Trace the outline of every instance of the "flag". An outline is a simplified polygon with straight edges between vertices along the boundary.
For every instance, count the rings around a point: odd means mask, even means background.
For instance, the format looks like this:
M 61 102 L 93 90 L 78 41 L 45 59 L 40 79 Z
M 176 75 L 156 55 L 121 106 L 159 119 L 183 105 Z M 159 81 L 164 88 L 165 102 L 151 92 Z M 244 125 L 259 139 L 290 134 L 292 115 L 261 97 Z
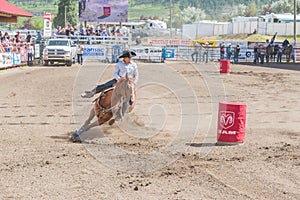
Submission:
M 274 44 L 273 43 L 276 37 L 277 33 L 277 31 L 272 38 L 270 42 L 270 44 Z

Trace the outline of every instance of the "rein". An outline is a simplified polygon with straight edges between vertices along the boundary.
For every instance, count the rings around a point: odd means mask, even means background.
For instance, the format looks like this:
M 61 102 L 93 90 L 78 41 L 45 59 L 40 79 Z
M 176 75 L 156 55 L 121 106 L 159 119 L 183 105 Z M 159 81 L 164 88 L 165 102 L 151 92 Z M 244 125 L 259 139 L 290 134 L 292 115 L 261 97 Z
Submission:
M 102 92 L 98 98 L 94 100 L 95 103 L 95 100 L 99 108 L 101 108 L 101 112 L 98 114 L 101 115 L 110 112 L 111 112 L 116 108 L 123 104 L 124 100 L 124 98 L 128 98 L 126 97 L 134 95 L 132 94 L 131 94 L 134 88 L 126 85 L 127 83 L 128 85 L 128 80 L 123 80 L 125 81 L 118 84 L 125 84 L 125 86 L 119 85 L 113 87 L 106 90 Z M 108 108 L 105 108 L 105 107 L 101 105 L 101 100 L 105 93 L 109 91 L 112 90 L 113 90 L 113 92 L 112 99 L 114 95 L 119 98 L 116 104 Z M 122 94 L 120 91 L 120 90 L 124 90 L 123 96 Z M 131 92 L 131 93 L 129 92 L 130 90 Z

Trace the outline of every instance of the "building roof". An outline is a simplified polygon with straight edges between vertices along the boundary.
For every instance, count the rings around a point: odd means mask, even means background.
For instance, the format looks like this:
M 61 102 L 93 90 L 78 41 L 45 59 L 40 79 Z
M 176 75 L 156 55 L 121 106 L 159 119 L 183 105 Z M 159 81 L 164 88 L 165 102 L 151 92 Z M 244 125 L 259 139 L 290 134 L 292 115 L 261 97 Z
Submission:
M 266 19 L 271 22 L 293 22 L 294 20 L 294 15 L 290 13 L 277 14 L 271 13 L 264 16 L 260 16 Z M 299 22 L 300 20 L 300 16 L 298 15 L 296 15 L 296 21 Z M 271 20 L 272 19 L 274 20 Z
M 33 15 L 33 14 L 26 11 L 10 3 L 5 0 L 0 0 L 0 6 L 1 4 L 0 11 L 0 16 L 7 17 L 17 16 L 28 17 L 32 17 Z

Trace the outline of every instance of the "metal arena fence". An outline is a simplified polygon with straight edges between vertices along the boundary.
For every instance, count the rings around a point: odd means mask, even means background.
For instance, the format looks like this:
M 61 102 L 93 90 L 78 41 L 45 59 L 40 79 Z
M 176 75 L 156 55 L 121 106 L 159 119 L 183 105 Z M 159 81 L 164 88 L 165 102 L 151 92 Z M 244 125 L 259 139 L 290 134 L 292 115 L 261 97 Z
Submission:
M 136 45 L 132 44 L 131 37 L 97 36 L 55 36 L 55 38 L 69 38 L 75 43 L 82 43 L 84 46 L 84 52 L 83 56 L 84 60 L 97 60 L 101 62 L 109 62 L 111 63 L 118 62 L 118 58 L 124 50 L 131 50 L 135 51 L 137 55 L 134 59 L 146 62 L 161 62 L 165 60 L 192 60 L 192 55 L 197 56 L 193 58 L 199 62 L 206 62 L 206 54 L 208 62 L 219 61 L 221 58 L 219 44 L 224 43 L 226 48 L 231 42 L 232 46 L 232 55 L 229 60 L 234 61 L 234 53 L 235 47 L 238 43 L 240 46 L 240 51 L 238 55 L 238 62 L 253 62 L 255 53 L 253 48 L 255 43 L 248 42 L 226 41 L 209 41 L 209 46 L 205 51 L 204 48 L 200 48 L 199 52 L 195 55 L 195 49 L 193 46 L 193 40 L 185 41 L 184 44 L 162 44 L 162 42 L 156 42 L 153 40 L 148 43 L 151 45 Z M 26 52 L 21 45 L 20 50 L 21 51 L 16 53 L 10 52 L 1 53 L 0 58 L 0 67 L 15 66 L 26 64 L 28 58 Z M 45 39 L 34 44 L 34 54 L 33 52 L 34 63 L 42 64 L 42 54 L 45 47 Z M 299 61 L 300 56 L 300 52 L 298 48 L 295 48 L 292 56 L 292 60 Z M 282 56 L 282 61 L 286 62 L 286 56 Z M 223 58 L 227 58 L 226 52 Z M 271 62 L 275 60 L 277 59 L 270 59 Z M 200 44 L 203 44 L 203 40 Z

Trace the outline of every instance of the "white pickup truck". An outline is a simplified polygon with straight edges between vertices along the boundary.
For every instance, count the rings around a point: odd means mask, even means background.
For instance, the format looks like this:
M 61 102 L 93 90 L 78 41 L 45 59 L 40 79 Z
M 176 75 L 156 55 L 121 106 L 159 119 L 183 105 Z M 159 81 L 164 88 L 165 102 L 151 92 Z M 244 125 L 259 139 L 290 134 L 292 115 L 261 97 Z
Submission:
M 68 66 L 72 66 L 72 64 L 74 64 L 76 60 L 76 49 L 77 49 L 76 45 L 72 40 L 68 39 L 48 39 L 48 40 L 45 47 L 43 51 L 43 63 L 46 67 L 50 64 L 54 64 L 55 62 L 64 63 Z

